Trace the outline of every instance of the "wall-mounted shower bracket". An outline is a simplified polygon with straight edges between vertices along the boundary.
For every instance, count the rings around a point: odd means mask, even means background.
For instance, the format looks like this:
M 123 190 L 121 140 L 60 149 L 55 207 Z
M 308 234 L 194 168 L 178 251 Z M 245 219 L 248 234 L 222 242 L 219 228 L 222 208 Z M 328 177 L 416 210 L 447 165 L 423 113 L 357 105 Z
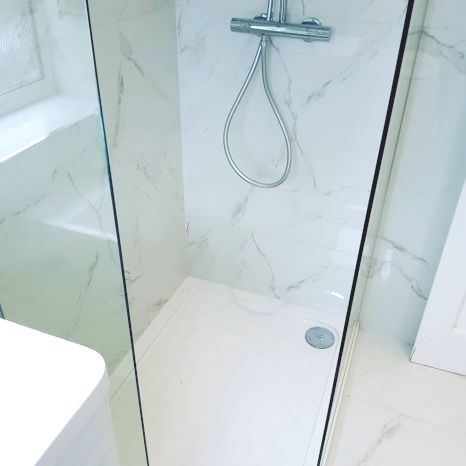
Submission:
M 323 26 L 317 18 L 307 19 L 303 23 L 299 24 L 282 22 L 270 21 L 263 17 L 263 15 L 257 15 L 254 19 L 232 18 L 230 26 L 232 32 L 236 32 L 254 34 L 261 36 L 275 36 L 301 39 L 307 42 L 318 41 L 329 41 L 331 36 L 331 28 Z

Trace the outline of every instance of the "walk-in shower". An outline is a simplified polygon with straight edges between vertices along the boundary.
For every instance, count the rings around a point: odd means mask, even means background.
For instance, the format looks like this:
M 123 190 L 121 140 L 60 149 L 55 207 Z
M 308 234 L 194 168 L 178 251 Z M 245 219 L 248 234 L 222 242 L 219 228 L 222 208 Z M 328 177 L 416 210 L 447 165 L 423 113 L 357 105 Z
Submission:
M 268 0 L 267 12 L 256 16 L 252 19 L 232 18 L 230 27 L 232 32 L 255 34 L 261 37 L 252 65 L 227 117 L 223 133 L 223 140 L 224 150 L 229 164 L 237 175 L 252 186 L 263 188 L 276 188 L 285 182 L 289 175 L 292 161 L 292 152 L 289 132 L 270 89 L 268 74 L 267 57 L 268 51 L 272 46 L 271 37 L 296 38 L 309 42 L 314 41 L 329 41 L 331 36 L 331 28 L 323 26 L 319 19 L 314 17 L 305 19 L 301 24 L 286 23 L 287 0 L 278 0 L 278 22 L 274 18 L 274 0 Z M 286 161 L 283 173 L 276 181 L 266 182 L 257 180 L 247 175 L 238 165 L 231 152 L 229 138 L 231 123 L 256 71 L 259 61 L 261 61 L 261 69 L 263 86 L 269 103 L 278 123 L 284 138 L 286 149 Z M 260 140 L 256 147 L 261 147 Z
M 99 0 L 2 0 L 0 8 L 0 27 L 6 31 L 0 44 L 0 56 L 15 56 L 17 50 L 36 51 L 45 78 L 0 96 L 0 300 L 7 319 L 92 347 L 104 356 L 110 380 L 112 410 L 121 466 L 285 466 L 316 466 L 319 461 L 352 288 L 375 173 L 409 23 L 412 0 L 376 0 L 370 2 L 255 0 L 190 0 L 103 2 Z M 7 70 L 12 82 L 20 83 L 27 61 Z M 28 41 L 18 45 L 25 16 L 32 25 Z M 4 98 L 15 111 L 5 110 Z

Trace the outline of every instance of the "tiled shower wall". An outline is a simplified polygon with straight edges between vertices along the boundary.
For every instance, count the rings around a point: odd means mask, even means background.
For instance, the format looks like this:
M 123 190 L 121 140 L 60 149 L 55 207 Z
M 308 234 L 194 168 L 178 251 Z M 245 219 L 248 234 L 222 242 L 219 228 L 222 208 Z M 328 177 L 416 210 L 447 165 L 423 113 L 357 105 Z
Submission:
M 363 310 L 362 323 L 364 328 L 410 343 L 414 341 L 430 290 L 459 195 L 466 175 L 466 119 L 464 109 L 466 98 L 466 27 L 463 20 L 466 16 L 466 4 L 460 0 L 430 0 L 425 26 L 404 118 L 383 215 L 377 240 L 374 260 L 367 287 Z
M 113 176 L 134 336 L 139 337 L 156 314 L 180 283 L 186 274 L 183 198 L 177 80 L 175 11 L 173 2 L 136 0 L 120 1 L 89 0 L 90 10 L 108 146 Z
M 289 180 L 281 187 L 268 190 L 251 188 L 236 176 L 226 162 L 222 146 L 223 125 L 231 105 L 249 69 L 258 41 L 256 37 L 230 33 L 229 26 L 230 17 L 251 17 L 264 11 L 267 2 L 259 0 L 244 0 L 232 3 L 209 0 L 191 0 L 177 3 L 179 90 L 189 265 L 193 275 L 210 280 L 307 305 L 343 312 L 346 308 L 370 190 L 382 133 L 407 4 L 405 0 L 289 2 L 289 20 L 299 22 L 309 16 L 319 16 L 325 24 L 334 27 L 331 43 L 307 43 L 298 40 L 274 39 L 269 64 L 271 87 L 292 136 L 293 164 Z M 261 87 L 260 78 L 256 78 L 232 125 L 231 148 L 238 162 L 249 174 L 269 180 L 277 176 L 283 168 L 284 143 Z
M 298 21 L 315 14 L 335 29 L 331 43 L 310 44 L 297 40 L 275 39 L 269 62 L 271 86 L 291 133 L 294 159 L 290 178 L 284 186 L 271 190 L 252 189 L 236 177 L 226 162 L 222 146 L 223 123 L 248 70 L 258 39 L 229 32 L 231 16 L 252 16 L 264 10 L 266 1 L 217 2 L 202 0 L 173 2 L 136 0 L 114 2 L 90 0 L 91 18 L 122 240 L 134 331 L 137 339 L 186 274 L 288 300 L 341 312 L 345 311 L 386 112 L 407 4 L 406 0 L 289 2 L 289 20 Z M 282 169 L 283 141 L 256 78 L 232 127 L 232 149 L 242 167 L 254 175 L 272 178 Z

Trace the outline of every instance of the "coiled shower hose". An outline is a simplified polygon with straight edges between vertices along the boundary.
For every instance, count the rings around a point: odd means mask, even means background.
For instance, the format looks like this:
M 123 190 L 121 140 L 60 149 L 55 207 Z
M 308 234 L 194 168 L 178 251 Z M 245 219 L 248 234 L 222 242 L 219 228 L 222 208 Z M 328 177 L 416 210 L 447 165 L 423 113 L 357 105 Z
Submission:
M 275 102 L 269 86 L 267 72 L 267 50 L 270 40 L 267 36 L 262 36 L 251 67 L 245 80 L 235 100 L 226 120 L 223 136 L 223 143 L 226 156 L 229 163 L 232 168 L 238 176 L 251 185 L 262 188 L 272 188 L 280 186 L 288 177 L 290 170 L 292 157 L 290 139 L 285 125 Z M 286 165 L 283 173 L 278 180 L 271 182 L 262 182 L 254 179 L 245 174 L 237 165 L 231 153 L 229 145 L 229 138 L 230 126 L 243 97 L 250 84 L 258 65 L 260 58 L 262 65 L 262 81 L 267 98 L 278 122 L 284 137 L 286 146 Z M 269 0 L 266 20 L 271 20 L 272 14 L 272 1 Z

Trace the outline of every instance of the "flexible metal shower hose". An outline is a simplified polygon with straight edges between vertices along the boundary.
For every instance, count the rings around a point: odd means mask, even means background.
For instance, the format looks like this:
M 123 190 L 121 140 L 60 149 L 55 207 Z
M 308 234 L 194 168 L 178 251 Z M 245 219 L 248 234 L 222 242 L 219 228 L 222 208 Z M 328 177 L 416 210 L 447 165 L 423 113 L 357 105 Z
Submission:
M 237 96 L 229 113 L 225 124 L 223 136 L 223 143 L 226 156 L 229 163 L 238 176 L 251 185 L 262 188 L 272 188 L 280 186 L 288 177 L 291 166 L 291 146 L 289 136 L 283 120 L 275 103 L 269 86 L 267 74 L 267 46 L 271 40 L 268 37 L 262 36 L 255 56 L 252 65 L 244 82 Z M 231 122 L 235 115 L 238 107 L 246 91 L 250 84 L 258 65 L 260 58 L 262 63 L 262 79 L 265 92 L 271 107 L 279 124 L 285 140 L 286 148 L 286 162 L 285 169 L 281 177 L 277 180 L 273 182 L 262 182 L 254 179 L 245 174 L 237 165 L 231 153 L 229 145 L 229 135 Z M 270 20 L 271 16 L 270 0 L 266 19 Z

